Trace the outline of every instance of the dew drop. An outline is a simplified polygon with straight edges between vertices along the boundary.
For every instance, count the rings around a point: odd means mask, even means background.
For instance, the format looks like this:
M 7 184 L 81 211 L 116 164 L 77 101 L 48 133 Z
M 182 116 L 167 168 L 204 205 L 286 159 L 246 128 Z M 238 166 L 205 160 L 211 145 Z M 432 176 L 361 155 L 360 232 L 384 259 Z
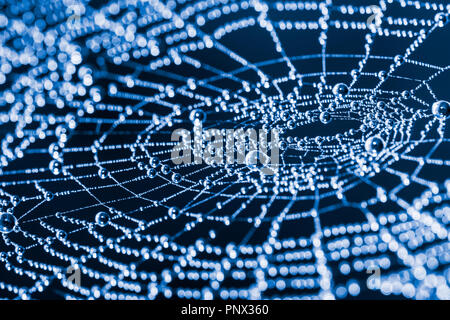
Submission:
M 97 213 L 95 217 L 96 224 L 102 227 L 106 226 L 109 222 L 110 221 L 110 217 L 108 213 L 103 211 L 101 211 Z
M 13 214 L 9 213 L 1 213 L 0 216 L 0 232 L 4 233 L 8 233 L 12 231 L 16 225 L 17 221 L 17 220 Z
M 160 162 L 159 158 L 155 157 L 151 157 L 149 161 L 150 166 L 152 166 L 154 168 L 158 167 L 160 163 Z
M 349 89 L 347 85 L 343 83 L 339 83 L 335 85 L 332 90 L 333 94 L 337 97 L 343 97 L 347 95 L 349 91 Z
M 432 108 L 432 112 L 435 116 L 440 117 L 448 117 L 446 116 L 450 115 L 450 103 L 446 101 L 441 100 L 434 103 L 433 102 Z
M 372 154 L 377 154 L 381 152 L 384 148 L 384 142 L 381 138 L 377 137 L 371 137 L 365 141 L 365 147 L 366 151 Z
M 166 174 L 170 173 L 171 169 L 170 169 L 169 165 L 162 165 L 161 170 L 162 173 L 165 174 Z
M 189 115 L 189 118 L 194 125 L 198 125 L 202 123 L 206 120 L 206 115 L 204 111 L 200 109 L 194 109 L 196 110 L 192 110 Z
M 101 179 L 105 179 L 107 178 L 109 174 L 107 170 L 104 168 L 100 168 L 98 172 L 98 174 Z
M 331 120 L 331 116 L 329 112 L 323 111 L 325 112 L 321 112 L 319 116 L 320 121 L 325 124 L 329 123 Z
M 170 218 L 175 219 L 177 218 L 180 212 L 178 208 L 176 207 L 170 207 L 168 210 L 168 214 Z
M 55 175 L 59 175 L 61 172 L 62 166 L 60 162 L 56 160 L 52 160 L 51 162 L 50 160 L 49 167 L 50 171 Z
M 172 177 L 172 181 L 175 183 L 179 183 L 182 179 L 182 178 L 181 174 L 177 173 L 173 173 Z
M 153 178 L 156 177 L 157 173 L 157 171 L 153 168 L 149 168 L 147 171 L 147 175 L 149 178 Z

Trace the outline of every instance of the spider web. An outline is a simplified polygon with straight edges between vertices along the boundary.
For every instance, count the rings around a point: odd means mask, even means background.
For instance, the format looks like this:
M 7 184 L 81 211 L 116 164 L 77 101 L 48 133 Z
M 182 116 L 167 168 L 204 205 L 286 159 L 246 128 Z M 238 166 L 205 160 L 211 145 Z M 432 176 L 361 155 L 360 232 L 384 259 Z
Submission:
M 49 1 L 3 2 L 0 15 L 1 63 L 0 67 L 2 146 L 0 181 L 1 185 L 0 295 L 5 298 L 142 299 L 177 298 L 210 299 L 326 299 L 399 297 L 413 299 L 449 299 L 449 166 L 448 91 L 449 71 L 448 19 L 449 5 L 442 2 L 400 1 L 321 1 L 280 2 L 211 0 L 205 1 L 113 1 L 107 2 Z M 251 129 L 280 132 L 279 159 L 274 175 L 264 175 L 249 164 L 175 163 L 173 133 L 177 128 L 199 133 L 206 149 L 204 130 Z M 249 148 L 238 144 L 233 151 Z M 79 282 L 72 280 L 79 271 Z

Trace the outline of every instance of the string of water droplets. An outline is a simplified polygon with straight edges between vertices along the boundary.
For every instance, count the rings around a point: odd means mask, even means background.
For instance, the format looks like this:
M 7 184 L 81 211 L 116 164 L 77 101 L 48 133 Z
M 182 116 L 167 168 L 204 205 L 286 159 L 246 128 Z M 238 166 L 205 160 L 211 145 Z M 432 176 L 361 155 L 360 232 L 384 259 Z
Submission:
M 197 299 L 339 299 L 351 297 L 376 298 L 399 296 L 412 299 L 449 299 L 449 142 L 448 119 L 450 108 L 446 79 L 449 73 L 447 37 L 450 6 L 443 1 L 374 1 L 369 5 L 350 4 L 335 0 L 286 2 L 216 0 L 194 1 L 109 1 L 106 5 L 90 1 L 0 1 L 0 111 L 1 133 L 0 296 L 5 298 L 128 299 L 190 298 Z M 181 127 L 196 133 L 205 149 L 214 152 L 208 144 L 211 132 L 225 135 L 227 129 L 259 129 L 280 132 L 279 150 L 281 156 L 274 175 L 266 175 L 249 163 L 174 163 L 172 133 Z M 248 150 L 248 144 L 237 142 L 232 152 Z M 73 281 L 73 270 L 80 270 L 79 282 Z M 375 13 L 381 23 L 370 23 Z

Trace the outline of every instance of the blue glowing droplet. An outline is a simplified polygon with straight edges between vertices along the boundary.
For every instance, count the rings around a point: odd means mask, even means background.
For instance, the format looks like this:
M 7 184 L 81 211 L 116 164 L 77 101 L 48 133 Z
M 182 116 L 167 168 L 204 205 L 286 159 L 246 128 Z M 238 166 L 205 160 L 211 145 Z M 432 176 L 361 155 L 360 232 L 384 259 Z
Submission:
M 204 111 L 200 109 L 194 109 L 196 110 L 192 110 L 189 115 L 189 119 L 196 125 L 202 124 L 206 119 L 206 115 Z
M 110 215 L 107 212 L 101 211 L 96 214 L 95 219 L 96 224 L 100 226 L 100 227 L 104 227 L 105 226 L 109 223 L 110 219 Z
M 342 97 L 346 96 L 349 92 L 349 89 L 347 85 L 343 83 L 339 83 L 335 85 L 332 90 L 334 95 L 337 97 Z
M 435 116 L 440 117 L 446 117 L 450 115 L 450 103 L 446 101 L 441 101 L 443 100 L 433 103 L 432 108 L 432 112 Z
M 321 112 L 319 116 L 320 121 L 325 124 L 329 123 L 331 120 L 331 116 L 329 112 L 323 111 L 325 112 Z
M 372 154 L 377 154 L 381 152 L 384 148 L 384 141 L 380 138 L 375 136 L 368 139 L 367 139 L 365 143 L 365 147 L 366 151 Z
M 12 231 L 16 225 L 17 221 L 17 220 L 14 215 L 13 215 L 9 213 L 1 213 L 0 216 L 0 231 L 3 233 L 8 233 Z
M 176 219 L 178 216 L 180 212 L 180 210 L 176 207 L 170 207 L 168 210 L 168 216 L 172 219 Z

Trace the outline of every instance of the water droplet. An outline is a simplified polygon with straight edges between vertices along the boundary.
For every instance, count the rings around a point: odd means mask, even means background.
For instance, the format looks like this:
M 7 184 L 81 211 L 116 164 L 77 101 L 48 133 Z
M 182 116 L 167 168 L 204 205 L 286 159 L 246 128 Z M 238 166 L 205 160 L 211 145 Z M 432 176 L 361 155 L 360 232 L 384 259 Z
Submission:
M 403 99 L 409 99 L 411 97 L 411 93 L 408 91 L 406 90 L 401 93 Z
M 386 103 L 383 101 L 378 101 L 377 103 L 377 107 L 380 109 L 384 109 L 386 107 Z
M 51 143 L 49 147 L 49 154 L 55 159 L 59 157 L 61 151 L 61 147 L 56 143 Z
M 145 164 L 142 162 L 138 162 L 137 166 L 139 170 L 144 170 L 145 168 Z
M 23 255 L 24 251 L 25 253 L 25 248 L 19 245 L 18 244 L 15 248 L 15 252 L 19 255 Z
M 108 213 L 103 211 L 101 211 L 97 213 L 95 217 L 96 224 L 102 227 L 106 226 L 109 222 L 110 221 L 110 217 Z
M 339 83 L 335 85 L 332 90 L 333 94 L 337 97 L 343 97 L 347 95 L 349 91 L 349 89 L 347 85 L 343 83 Z
M 323 112 L 321 112 L 319 116 L 320 121 L 325 124 L 329 123 L 331 121 L 331 117 L 330 113 L 329 113 L 325 111 Z
M 433 102 L 432 108 L 432 112 L 435 116 L 442 117 L 448 117 L 446 116 L 450 115 L 450 103 L 446 101 L 441 100 L 434 103 Z
M 381 80 L 385 80 L 387 76 L 387 72 L 383 70 L 384 71 L 380 71 L 378 74 L 378 78 Z
M 61 172 L 62 164 L 58 161 L 56 160 L 52 160 L 49 164 L 49 168 L 51 172 L 55 175 L 59 175 Z
M 206 180 L 203 182 L 203 186 L 207 189 L 211 189 L 210 188 L 212 184 L 210 180 Z
M 21 199 L 17 196 L 13 196 L 11 199 L 11 202 L 13 206 L 15 206 L 19 203 Z
M 170 207 L 168 210 L 168 214 L 170 218 L 175 219 L 177 218 L 180 212 L 178 208 L 176 207 Z
M 353 79 L 355 79 L 359 77 L 360 75 L 360 71 L 358 69 L 354 69 L 351 71 L 351 75 Z
M 170 169 L 169 165 L 162 165 L 161 170 L 162 173 L 165 174 L 166 174 L 170 173 L 171 169 Z
M 289 112 L 287 111 L 282 111 L 280 115 L 280 117 L 283 121 L 287 121 L 289 118 Z
M 443 27 L 448 21 L 448 18 L 446 14 L 442 12 L 437 14 L 436 14 L 435 18 L 435 22 L 437 22 L 439 27 Z
M 206 115 L 204 111 L 200 109 L 194 109 L 196 110 L 192 110 L 189 115 L 189 119 L 192 121 L 194 125 L 198 125 L 202 123 L 206 120 Z
M 104 168 L 100 168 L 98 172 L 98 174 L 101 179 L 105 179 L 107 178 L 109 174 L 107 170 Z
M 154 168 L 158 167 L 160 163 L 160 162 L 159 158 L 155 157 L 151 157 L 149 161 L 149 164 Z
M 356 101 L 352 101 L 350 104 L 351 111 L 357 111 L 359 107 L 359 103 Z
M 51 201 L 53 199 L 54 195 L 52 192 L 46 191 L 44 194 L 45 200 L 47 201 Z
M 67 233 L 65 231 L 61 230 L 60 229 L 57 233 L 56 237 L 61 241 L 64 241 L 67 237 Z
M 153 168 L 149 168 L 147 171 L 147 175 L 149 178 L 153 178 L 156 177 L 157 173 L 157 171 Z
M 403 63 L 405 59 L 404 58 L 402 55 L 396 55 L 394 59 L 394 61 L 397 66 Z
M 381 138 L 377 137 L 371 137 L 365 141 L 365 147 L 366 151 L 372 154 L 377 154 L 381 152 L 384 148 L 384 142 Z
M 295 121 L 291 120 L 290 119 L 287 123 L 287 127 L 290 131 L 291 130 L 295 129 L 296 126 Z
M 0 232 L 4 233 L 8 233 L 12 231 L 16 225 L 17 221 L 17 220 L 14 215 L 13 215 L 10 213 L 1 213 L 0 216 Z
M 181 174 L 177 173 L 173 173 L 172 177 L 172 181 L 175 183 L 179 183 L 180 182 L 182 178 Z

